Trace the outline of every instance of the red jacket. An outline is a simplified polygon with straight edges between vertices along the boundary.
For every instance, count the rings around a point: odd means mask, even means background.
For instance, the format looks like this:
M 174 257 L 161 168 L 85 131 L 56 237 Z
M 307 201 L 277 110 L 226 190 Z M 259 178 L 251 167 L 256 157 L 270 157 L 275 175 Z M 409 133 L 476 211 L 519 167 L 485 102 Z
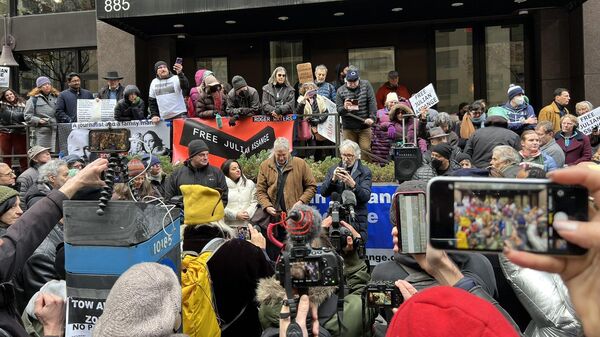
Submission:
M 565 164 L 570 166 L 575 165 L 581 162 L 590 161 L 592 156 L 592 148 L 590 142 L 589 137 L 577 130 L 575 136 L 570 137 L 569 146 L 565 146 L 565 138 L 560 131 L 555 137 L 556 142 L 561 148 L 565 153 Z
M 381 109 L 384 108 L 387 94 L 391 92 L 395 92 L 399 98 L 405 98 L 407 101 L 410 97 L 410 94 L 406 86 L 400 84 L 396 87 L 391 87 L 389 82 L 386 82 L 377 90 L 376 95 L 377 109 Z

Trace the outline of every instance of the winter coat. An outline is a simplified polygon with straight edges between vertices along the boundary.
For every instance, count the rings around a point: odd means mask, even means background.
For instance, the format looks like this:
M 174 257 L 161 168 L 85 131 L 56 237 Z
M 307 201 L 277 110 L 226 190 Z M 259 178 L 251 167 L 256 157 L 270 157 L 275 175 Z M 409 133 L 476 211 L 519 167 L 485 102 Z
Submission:
M 68 199 L 61 191 L 53 191 L 21 216 L 16 223 L 9 227 L 0 246 L 0 293 L 0 301 L 4 305 L 0 305 L 0 329 L 6 330 L 11 337 L 25 337 L 29 336 L 20 323 L 20 316 L 15 307 L 15 299 L 12 292 L 13 285 L 9 283 L 24 266 L 36 249 L 44 240 L 62 217 L 62 207 L 63 201 Z
M 283 194 L 285 209 L 284 211 L 290 210 L 296 202 L 300 200 L 305 204 L 309 204 L 316 192 L 317 184 L 312 172 L 307 163 L 301 158 L 291 156 L 282 171 L 288 172 L 283 189 Z M 260 164 L 256 188 L 256 195 L 258 203 L 264 208 L 273 207 L 276 209 L 282 208 L 276 202 L 278 182 L 280 175 L 274 157 L 270 157 Z
M 29 301 L 38 290 L 45 284 L 51 280 L 60 278 L 55 269 L 56 247 L 60 244 L 64 242 L 63 225 L 57 224 L 35 251 L 28 259 L 23 269 L 19 271 L 14 280 L 14 284 L 16 289 L 17 301 L 17 307 L 20 313 L 24 310 Z
M 509 119 L 508 128 L 516 133 L 520 135 L 523 131 L 528 130 L 532 130 L 535 128 L 535 124 L 522 124 L 525 120 L 531 117 L 536 117 L 535 112 L 533 107 L 527 103 L 523 103 L 523 104 L 514 108 L 511 104 L 509 100 L 502 107 L 507 111 Z
M 27 210 L 26 203 L 26 196 L 30 188 L 36 184 L 39 175 L 38 170 L 40 165 L 35 164 L 30 166 L 30 167 L 20 174 L 16 181 L 19 188 L 20 206 L 23 211 Z
M 225 242 L 207 263 L 211 279 L 218 316 L 225 324 L 233 323 L 221 333 L 221 337 L 236 337 L 240 336 L 257 337 L 261 336 L 261 329 L 258 317 L 258 306 L 255 299 L 258 280 L 274 275 L 274 271 L 272 265 L 266 258 L 264 251 L 248 241 L 236 239 L 232 239 Z M 220 229 L 212 226 L 196 226 L 186 228 L 183 241 L 183 250 L 199 252 L 211 239 L 222 236 Z
M 265 115 L 270 115 L 273 110 L 279 115 L 285 115 L 294 113 L 295 101 L 295 90 L 289 85 L 278 86 L 269 83 L 262 87 L 263 94 L 262 95 L 262 110 Z
M 550 141 L 544 145 L 540 147 L 540 150 L 548 154 L 549 155 L 554 159 L 556 163 L 558 168 L 562 168 L 564 166 L 565 160 L 565 153 L 560 146 L 556 143 L 555 139 L 550 139 Z
M 560 121 L 561 117 L 561 112 L 557 104 L 553 101 L 552 103 L 546 106 L 539 111 L 538 122 L 545 121 L 550 121 L 553 125 L 553 129 L 555 133 L 558 133 L 561 129 Z M 563 115 L 569 113 L 568 109 L 565 106 Z
M 541 168 L 546 172 L 550 172 L 558 168 L 556 163 L 554 159 L 548 154 L 542 151 L 541 150 L 536 157 L 528 158 L 523 157 L 522 150 L 520 153 L 522 159 L 522 163 L 528 163 L 532 165 L 530 166 Z
M 168 201 L 175 196 L 182 195 L 180 188 L 181 185 L 201 185 L 218 190 L 221 194 L 221 196 L 224 206 L 226 206 L 228 201 L 228 190 L 225 177 L 222 171 L 210 164 L 200 168 L 196 168 L 190 165 L 189 161 L 185 161 L 183 165 L 175 169 L 170 176 L 167 177 L 164 186 L 164 198 Z
M 375 122 L 377 108 L 375 96 L 371 84 L 365 80 L 359 80 L 359 86 L 354 89 L 349 89 L 346 84 L 342 86 L 337 90 L 336 103 L 337 110 L 342 120 L 342 125 L 345 130 L 360 130 L 370 127 L 363 122 L 346 114 L 350 113 L 364 119 L 370 118 Z M 358 99 L 358 110 L 354 111 L 347 111 L 344 107 L 344 103 L 346 99 Z
M 247 95 L 243 96 L 237 95 L 236 96 L 235 89 L 230 90 L 226 97 L 226 109 L 227 115 L 232 116 L 236 115 L 243 116 L 249 116 L 256 115 L 260 114 L 262 110 L 259 95 L 256 89 L 252 87 L 248 86 Z
M 348 190 L 354 193 L 356 200 L 356 206 L 354 206 L 356 217 L 356 222 L 358 223 L 357 230 L 361 235 L 364 241 L 367 242 L 368 236 L 368 223 L 367 219 L 368 213 L 367 206 L 371 196 L 372 178 L 372 174 L 370 170 L 367 166 L 363 165 L 359 158 L 356 162 L 356 168 L 352 168 L 351 175 L 356 184 L 356 186 L 352 189 L 341 182 L 336 180 L 334 183 L 332 180 L 336 168 L 342 166 L 342 163 L 332 166 L 328 171 L 324 180 L 320 188 L 320 192 L 323 197 L 328 197 L 334 192 L 336 192 L 341 196 L 344 190 Z
M 318 306 L 318 313 L 321 329 L 325 329 L 331 336 L 342 337 L 363 337 L 363 327 L 370 327 L 376 314 L 373 309 L 366 309 L 363 316 L 361 295 L 370 278 L 366 264 L 363 260 L 358 259 L 357 254 L 354 252 L 344 257 L 344 265 L 343 270 L 346 289 L 346 294 L 344 298 L 342 324 L 346 329 L 342 336 L 338 323 L 337 302 L 338 296 L 336 292 L 336 287 L 311 287 L 308 291 L 311 302 Z M 257 299 L 260 304 L 259 315 L 260 322 L 263 328 L 278 335 L 279 317 L 282 301 L 285 297 L 285 290 L 275 278 L 261 279 L 257 289 Z
M 296 114 L 301 115 L 308 121 L 311 126 L 316 126 L 326 121 L 328 117 L 327 115 L 319 116 L 312 116 L 312 114 L 327 114 L 328 112 L 326 105 L 325 97 L 317 94 L 310 105 L 307 105 L 303 96 L 302 95 L 298 97 L 296 108 Z
M 25 199 L 26 209 L 21 210 L 25 211 L 42 198 L 48 195 L 52 191 L 52 187 L 46 183 L 37 182 L 29 188 L 25 195 Z
M 239 211 L 246 211 L 251 219 L 254 214 L 257 206 L 256 193 L 256 188 L 255 183 L 251 180 L 247 178 L 245 182 L 241 177 L 237 183 L 228 177 L 225 177 L 228 188 L 228 201 L 227 206 L 225 209 L 225 223 L 231 227 L 237 227 L 246 225 L 247 221 L 237 219 L 236 216 Z
M 195 106 L 199 96 L 199 94 L 202 90 L 202 84 L 205 78 L 210 75 L 214 75 L 215 74 L 211 71 L 206 69 L 201 69 L 197 70 L 194 77 L 195 83 L 195 87 L 191 87 L 189 95 L 191 100 L 192 100 L 192 104 Z
M 376 155 L 372 157 L 373 162 L 383 166 L 388 163 L 377 158 L 388 159 L 390 155 L 391 144 L 395 141 L 397 130 L 394 129 L 394 132 L 390 135 L 388 131 L 391 124 L 389 117 L 389 111 L 385 108 L 384 108 L 377 111 L 377 118 L 372 127 L 371 153 Z
M 56 106 L 56 113 L 57 119 L 59 123 L 68 123 L 77 122 L 77 99 L 94 99 L 93 94 L 89 91 L 85 89 L 81 88 L 77 91 L 70 88 L 61 92 L 57 99 Z
M 419 180 L 427 182 L 438 175 L 437 171 L 429 164 L 424 164 L 416 170 L 411 180 Z M 447 171 L 442 176 L 449 176 L 452 172 L 462 168 L 453 160 L 449 160 L 449 167 Z
M 147 119 L 147 113 L 144 101 L 140 97 L 140 92 L 138 88 L 134 85 L 127 85 L 124 91 L 124 98 L 120 99 L 116 105 L 114 109 L 114 116 L 115 120 L 120 121 L 143 120 Z M 128 99 L 129 95 L 134 93 L 138 95 L 135 103 L 133 103 Z
M 107 86 L 102 87 L 98 94 L 98 98 L 103 99 L 109 99 L 110 90 L 109 89 L 108 84 Z M 116 91 L 117 93 L 117 101 L 127 97 L 124 92 L 126 88 L 124 87 L 119 83 Z M 139 93 L 138 96 L 139 98 Z
M 575 165 L 581 162 L 591 161 L 592 154 L 592 150 L 589 138 L 588 136 L 579 131 L 575 130 L 573 134 L 569 137 L 565 137 L 561 131 L 555 135 L 555 141 L 561 148 L 565 154 L 565 165 Z M 568 138 L 569 146 L 566 146 L 567 140 Z
M 25 117 L 24 113 L 25 107 L 25 103 L 18 103 L 14 105 L 3 101 L 0 104 L 0 132 L 5 133 L 25 133 L 25 129 L 6 128 L 2 128 L 3 125 L 6 126 L 22 125 L 25 121 Z
M 414 134 L 415 132 L 415 118 L 409 117 L 405 117 L 404 127 L 406 128 L 406 132 L 403 136 L 403 127 L 401 119 L 398 116 L 398 114 L 403 115 L 414 115 L 413 111 L 407 106 L 403 104 L 399 104 L 391 108 L 390 115 L 389 115 L 391 123 L 390 127 L 392 127 L 395 131 L 395 137 L 391 140 L 393 145 L 394 141 L 395 142 L 399 141 L 403 143 L 409 143 L 413 144 L 415 140 Z M 417 138 L 417 144 L 414 145 L 419 147 L 421 152 L 427 152 L 427 142 L 419 136 Z M 407 137 L 404 140 L 403 137 Z
M 334 87 L 336 91 L 342 86 L 346 83 L 345 82 L 343 78 L 340 78 L 340 74 L 347 65 L 348 64 L 337 64 L 335 68 L 335 76 L 336 80 L 332 81 L 331 83 Z
M 325 82 L 319 82 L 321 83 L 314 82 L 317 86 L 317 94 L 323 96 L 327 98 L 333 102 L 335 102 L 336 96 L 336 88 L 331 83 Z
M 32 97 L 27 101 L 24 114 L 25 116 L 25 121 L 31 126 L 37 127 L 35 129 L 36 144 L 44 147 L 48 147 L 54 150 L 56 138 L 56 131 L 55 126 L 57 122 L 56 107 L 58 97 L 51 93 L 47 96 L 40 93 Z M 48 122 L 43 125 L 38 124 L 42 118 Z
M 377 109 L 381 109 L 385 107 L 385 101 L 387 97 L 387 94 L 392 93 L 392 92 L 397 94 L 399 98 L 403 98 L 407 100 L 410 98 L 410 94 L 406 86 L 399 84 L 394 87 L 389 82 L 385 82 L 377 91 L 376 93 Z
M 523 335 L 530 337 L 555 337 L 560 336 L 565 337 L 570 336 L 574 337 L 583 336 L 583 329 L 571 302 L 565 284 L 557 274 L 551 274 L 517 266 L 512 263 L 502 255 L 500 255 L 500 264 L 503 274 L 519 300 L 532 318 Z
M 197 100 L 195 104 L 195 111 L 197 116 L 201 118 L 214 118 L 216 114 L 225 115 L 226 107 L 226 97 L 220 90 L 214 93 L 206 92 L 210 89 L 206 87 L 206 89 L 200 92 Z M 215 97 L 220 98 L 221 101 L 220 108 L 216 107 Z
M 517 134 L 512 131 L 502 127 L 496 126 L 489 126 L 477 130 L 467 142 L 464 152 L 471 156 L 473 165 L 478 168 L 485 168 L 490 165 L 493 149 L 499 145 L 507 145 L 512 147 L 517 151 L 521 149 L 520 138 Z

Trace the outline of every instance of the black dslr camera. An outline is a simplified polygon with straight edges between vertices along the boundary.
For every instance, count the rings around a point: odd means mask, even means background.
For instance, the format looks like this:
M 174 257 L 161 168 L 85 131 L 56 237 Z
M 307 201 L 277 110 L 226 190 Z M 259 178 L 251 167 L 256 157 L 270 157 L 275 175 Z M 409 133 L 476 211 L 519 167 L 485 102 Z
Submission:
M 276 266 L 278 279 L 285 288 L 288 281 L 292 287 L 298 289 L 304 289 L 309 287 L 322 286 L 337 286 L 343 278 L 343 262 L 334 250 L 325 247 L 321 248 L 312 248 L 306 234 L 299 235 L 295 235 L 294 231 L 287 228 L 290 234 L 292 246 L 289 251 L 284 251 Z M 302 212 L 295 210 L 289 213 L 288 218 L 297 223 L 307 220 Z
M 353 192 L 345 190 L 341 196 L 336 192 L 331 193 L 331 199 L 330 206 L 327 213 L 332 217 L 332 224 L 329 230 L 328 236 L 331 243 L 335 250 L 340 254 L 347 245 L 347 238 L 350 237 L 352 238 L 352 234 L 349 229 L 341 225 L 341 220 L 353 226 L 355 225 L 354 205 L 356 207 L 356 198 Z M 353 241 L 354 250 L 356 250 L 360 259 L 364 258 L 366 253 L 365 246 L 362 238 L 355 238 Z
M 403 301 L 403 298 L 401 294 L 399 289 L 395 286 L 393 282 L 387 281 L 378 281 L 376 282 L 369 282 L 365 288 L 365 292 L 366 302 L 368 307 L 377 308 L 389 307 L 392 308 L 398 308 Z

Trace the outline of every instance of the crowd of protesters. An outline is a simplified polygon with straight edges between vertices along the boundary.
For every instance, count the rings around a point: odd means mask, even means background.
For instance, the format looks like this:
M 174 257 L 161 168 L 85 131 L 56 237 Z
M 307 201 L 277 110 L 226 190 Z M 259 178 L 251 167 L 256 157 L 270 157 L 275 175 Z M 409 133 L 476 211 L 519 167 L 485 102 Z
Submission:
M 117 71 L 110 71 L 97 99 L 116 99 L 114 120 L 123 121 L 148 119 L 154 122 L 192 117 L 208 119 L 227 117 L 230 124 L 257 114 L 279 119 L 290 114 L 298 115 L 293 139 L 276 138 L 271 156 L 260 165 L 256 182 L 247 178 L 240 163 L 231 157 L 218 168 L 210 165 L 210 147 L 199 138 L 188 143 L 188 159 L 167 176 L 155 151 L 127 163 L 127 178 L 114 186 L 112 200 L 161 200 L 169 204 L 185 193 L 181 186 L 199 185 L 218 192 L 191 205 L 223 204 L 223 215 L 206 217 L 206 223 L 184 228 L 183 250 L 199 252 L 217 237 L 226 241 L 208 264 L 213 282 L 214 308 L 220 320 L 223 336 L 283 336 L 292 319 L 286 292 L 274 276 L 282 248 L 266 238 L 265 224 L 287 221 L 283 216 L 293 210 L 311 213 L 310 247 L 333 247 L 325 235 L 333 220 L 329 213 L 323 217 L 308 205 L 318 191 L 324 196 L 342 195 L 349 190 L 355 197 L 356 222 L 340 224 L 350 233 L 342 251 L 345 295 L 340 301 L 334 287 L 319 287 L 298 298 L 296 321 L 304 336 L 384 336 L 488 335 L 493 336 L 599 336 L 600 288 L 595 286 L 600 240 L 595 213 L 589 222 L 555 221 L 553 227 L 564 239 L 589 249 L 587 257 L 578 259 L 535 255 L 506 248 L 502 257 L 439 251 L 428 246 L 426 254 L 405 254 L 398 252 L 398 230 L 392 229 L 395 259 L 370 270 L 367 262 L 359 257 L 359 246 L 368 241 L 367 205 L 371 196 L 372 173 L 365 162 L 383 165 L 393 161 L 392 150 L 397 143 L 416 148 L 421 155 L 412 176 L 412 183 L 423 184 L 435 176 L 482 176 L 514 178 L 549 177 L 557 183 L 584 185 L 593 197 L 598 191 L 600 134 L 596 128 L 589 135 L 578 129 L 579 117 L 594 110 L 589 101 L 577 102 L 574 115 L 568 110 L 570 90 L 558 87 L 548 105 L 537 111 L 530 103 L 522 87 L 507 83 L 506 102 L 492 107 L 482 100 L 461 104 L 456 111 L 441 112 L 429 107 L 415 112 L 409 101 L 410 91 L 400 83 L 400 74 L 391 70 L 385 83 L 376 91 L 355 66 L 337 65 L 332 83 L 326 82 L 328 68 L 323 64 L 315 67 L 315 81 L 298 84 L 295 90 L 284 67 L 276 67 L 260 93 L 237 74 L 228 84 L 206 68 L 196 71 L 192 90 L 181 66 L 159 61 L 153 66 L 156 76 L 148 89 L 148 102 L 143 101 L 139 87 L 121 84 Z M 72 73 L 67 76 L 68 89 L 58 93 L 47 77 L 40 76 L 26 101 L 10 88 L 0 95 L 0 150 L 4 160 L 0 167 L 0 336 L 59 336 L 64 334 L 65 308 L 62 201 L 76 197 L 79 189 L 99 188 L 105 183 L 99 178 L 108 165 L 104 158 L 88 163 L 73 153 L 52 160 L 57 150 L 55 124 L 77 122 L 77 99 L 95 99 L 92 93 L 82 88 L 80 75 Z M 93 333 L 97 336 L 171 336 L 180 331 L 182 300 L 179 280 L 171 269 L 151 263 L 133 266 L 115 283 Z M 500 232 L 515 228 L 515 240 L 532 241 L 527 232 L 548 219 L 539 209 L 531 209 L 522 225 L 516 213 L 510 213 L 514 223 L 504 228 L 499 217 L 508 204 L 494 199 L 484 213 L 478 211 L 481 201 L 469 200 L 463 215 L 466 232 L 462 245 L 500 248 Z M 304 158 L 293 150 L 293 144 L 336 145 L 319 134 L 318 125 L 327 121 L 327 100 L 335 105 L 341 129 L 340 161 L 329 168 L 320 188 Z M 370 280 L 395 281 L 405 302 L 391 312 L 363 308 L 362 293 Z M 33 127 L 34 144 L 28 148 L 22 124 Z M 287 242 L 288 234 L 281 227 L 272 234 L 274 241 Z M 328 149 L 310 153 L 317 159 L 335 155 L 336 150 Z M 12 156 L 19 154 L 20 175 L 14 174 Z M 301 119 L 309 123 L 308 134 L 300 136 Z M 251 233 L 249 241 L 238 237 L 244 228 Z M 490 222 L 477 223 L 478 217 L 490 217 Z M 537 282 L 552 285 L 544 289 L 536 287 Z

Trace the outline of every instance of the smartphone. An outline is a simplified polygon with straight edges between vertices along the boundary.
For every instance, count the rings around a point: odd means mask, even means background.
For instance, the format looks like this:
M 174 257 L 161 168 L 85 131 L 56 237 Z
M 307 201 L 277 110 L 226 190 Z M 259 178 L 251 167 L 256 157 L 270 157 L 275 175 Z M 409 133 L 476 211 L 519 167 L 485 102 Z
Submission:
M 250 232 L 248 228 L 244 226 L 241 226 L 237 227 L 237 235 L 238 239 L 243 240 L 250 240 L 251 238 Z
M 398 236 L 398 248 L 402 253 L 413 254 L 426 252 L 427 244 L 427 226 L 426 215 L 427 199 L 424 191 L 408 191 L 396 192 L 393 196 L 392 200 L 393 206 L 393 214 L 397 228 Z
M 305 95 L 307 97 L 313 97 L 317 94 L 317 90 L 310 90 L 306 92 Z
M 514 249 L 544 254 L 559 255 L 583 255 L 586 250 L 565 240 L 552 227 L 554 220 L 565 220 L 588 221 L 588 190 L 581 186 L 571 186 L 555 184 L 546 179 L 502 179 L 478 178 L 436 177 L 428 183 L 428 207 L 430 243 L 437 249 L 501 252 L 505 243 Z
M 114 129 L 94 129 L 89 131 L 88 139 L 89 151 L 93 153 L 119 153 L 128 152 L 130 148 L 130 129 Z
M 182 60 L 183 61 L 181 57 L 177 57 L 175 63 L 178 64 L 182 64 Z

